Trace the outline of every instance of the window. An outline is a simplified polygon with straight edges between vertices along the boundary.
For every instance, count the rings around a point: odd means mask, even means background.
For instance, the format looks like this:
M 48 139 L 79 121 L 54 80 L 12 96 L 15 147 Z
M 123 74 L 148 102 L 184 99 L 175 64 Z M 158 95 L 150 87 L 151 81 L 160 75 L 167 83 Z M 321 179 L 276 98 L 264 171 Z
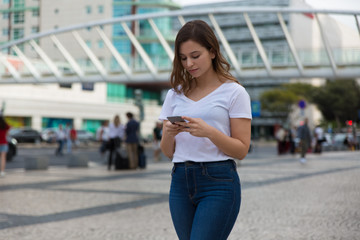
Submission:
M 91 44 L 92 45 L 90 40 L 87 40 L 85 41 L 87 46 L 90 48 L 91 48 Z
M 13 23 L 16 24 L 20 23 L 24 23 L 24 12 L 15 12 L 14 15 Z
M 37 9 L 33 10 L 32 11 L 32 15 L 33 17 L 37 17 L 41 14 L 39 14 L 39 10 Z
M 98 13 L 100 14 L 104 13 L 104 6 L 100 5 L 98 7 Z
M 2 3 L 5 4 L 9 4 L 10 0 L 2 0 Z
M 8 19 L 9 17 L 9 13 L 3 13 L 3 18 L 1 19 Z
M 39 27 L 37 26 L 35 26 L 31 28 L 31 33 L 35 33 L 39 32 Z
M 87 14 L 91 14 L 92 10 L 91 6 L 86 6 L 86 12 Z
M 102 40 L 98 40 L 98 48 L 101 49 L 104 47 L 104 42 Z
M 9 34 L 9 29 L 7 28 L 3 28 L 2 31 L 2 35 L 4 36 L 8 36 Z
M 24 29 L 22 28 L 14 28 L 13 31 L 13 38 L 15 39 L 19 39 L 24 37 Z

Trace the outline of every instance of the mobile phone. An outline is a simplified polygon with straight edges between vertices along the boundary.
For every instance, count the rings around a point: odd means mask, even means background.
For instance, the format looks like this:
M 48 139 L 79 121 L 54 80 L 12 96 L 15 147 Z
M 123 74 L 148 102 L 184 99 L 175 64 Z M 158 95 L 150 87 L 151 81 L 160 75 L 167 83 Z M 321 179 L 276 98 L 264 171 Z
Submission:
M 185 122 L 185 120 L 180 116 L 168 116 L 167 118 L 170 122 L 174 124 L 176 122 Z

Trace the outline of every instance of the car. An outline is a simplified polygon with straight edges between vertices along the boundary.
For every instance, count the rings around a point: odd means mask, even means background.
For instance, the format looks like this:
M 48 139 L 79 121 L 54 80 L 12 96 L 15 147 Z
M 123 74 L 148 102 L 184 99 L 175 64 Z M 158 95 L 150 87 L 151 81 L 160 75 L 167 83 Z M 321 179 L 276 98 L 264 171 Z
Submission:
M 11 128 L 9 132 L 9 136 L 16 139 L 18 143 L 28 142 L 39 143 L 41 142 L 41 135 L 37 130 L 30 128 Z
M 49 143 L 53 143 L 56 142 L 56 129 L 54 128 L 46 128 L 41 131 L 41 135 L 42 141 Z
M 11 138 L 10 136 L 7 136 L 8 147 L 8 151 L 6 157 L 6 161 L 10 162 L 11 161 L 13 160 L 13 157 L 17 155 L 17 142 L 15 138 Z
M 95 138 L 93 133 L 86 130 L 76 130 L 77 136 L 77 142 L 80 143 L 84 143 L 86 144 L 92 141 L 95 141 Z

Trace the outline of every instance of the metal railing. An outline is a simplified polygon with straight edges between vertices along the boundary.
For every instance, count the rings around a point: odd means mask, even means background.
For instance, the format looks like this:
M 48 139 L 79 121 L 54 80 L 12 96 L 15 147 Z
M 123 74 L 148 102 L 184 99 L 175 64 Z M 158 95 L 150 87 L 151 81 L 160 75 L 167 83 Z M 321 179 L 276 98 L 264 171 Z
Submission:
M 246 79 L 257 79 L 312 78 L 316 77 L 327 78 L 360 78 L 360 37 L 358 44 L 351 48 L 343 47 L 333 48 L 319 16 L 330 15 L 341 15 L 353 17 L 358 34 L 360 36 L 359 12 L 354 11 L 303 9 L 272 7 L 267 8 L 251 7 L 224 7 L 216 9 L 186 10 L 127 16 L 75 25 L 35 34 L 0 45 L 0 84 L 19 83 L 35 83 L 116 82 L 123 83 L 168 81 L 174 54 L 172 44 L 177 31 L 189 19 L 200 18 L 205 20 L 213 27 L 220 41 L 224 54 L 232 66 L 232 72 L 239 80 Z M 291 16 L 311 15 L 312 24 L 308 27 L 317 26 L 321 47 L 300 48 L 294 43 L 293 32 L 298 29 L 288 29 Z M 152 27 L 141 31 L 150 37 L 146 41 L 158 44 L 163 49 L 162 54 L 149 54 L 143 46 L 142 36 L 135 36 L 128 26 L 133 21 L 145 21 Z M 123 54 L 117 50 L 109 34 L 104 31 L 105 26 L 120 25 L 125 33 L 122 37 L 136 50 L 136 54 Z M 94 28 L 108 54 L 106 58 L 100 56 L 85 40 L 84 31 Z M 170 19 L 174 22 L 172 35 L 163 34 L 155 22 L 162 18 Z M 69 50 L 75 42 L 82 50 L 82 57 L 76 56 Z M 42 45 L 49 42 L 58 49 L 58 54 L 53 54 Z M 233 16 L 232 22 L 237 22 L 238 28 L 228 29 L 231 24 L 227 16 Z M 265 19 L 271 19 L 272 26 L 263 26 L 265 22 L 255 16 L 261 16 Z M 311 35 L 303 34 L 304 41 L 310 41 Z M 60 37 L 68 33 L 66 40 Z M 305 34 L 307 29 L 301 29 Z M 74 41 L 67 41 L 70 37 Z

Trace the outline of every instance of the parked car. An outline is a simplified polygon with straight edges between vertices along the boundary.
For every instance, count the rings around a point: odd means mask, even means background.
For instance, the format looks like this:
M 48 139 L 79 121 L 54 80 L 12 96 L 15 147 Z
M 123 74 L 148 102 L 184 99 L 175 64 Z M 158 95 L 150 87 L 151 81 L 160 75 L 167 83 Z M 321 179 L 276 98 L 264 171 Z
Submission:
M 95 138 L 93 133 L 86 130 L 76 130 L 77 134 L 77 142 L 79 143 L 83 143 L 87 144 L 92 141 L 95 141 Z
M 41 137 L 40 133 L 36 130 L 31 128 L 11 128 L 9 132 L 9 136 L 16 139 L 18 143 L 25 142 L 31 142 L 38 143 L 41 141 Z
M 14 156 L 18 155 L 17 154 L 17 142 L 15 138 L 11 138 L 10 136 L 7 136 L 8 148 L 9 148 L 7 153 L 6 160 L 8 161 L 12 161 Z
M 47 128 L 41 131 L 41 135 L 42 141 L 49 143 L 53 143 L 56 142 L 56 129 L 54 128 Z

